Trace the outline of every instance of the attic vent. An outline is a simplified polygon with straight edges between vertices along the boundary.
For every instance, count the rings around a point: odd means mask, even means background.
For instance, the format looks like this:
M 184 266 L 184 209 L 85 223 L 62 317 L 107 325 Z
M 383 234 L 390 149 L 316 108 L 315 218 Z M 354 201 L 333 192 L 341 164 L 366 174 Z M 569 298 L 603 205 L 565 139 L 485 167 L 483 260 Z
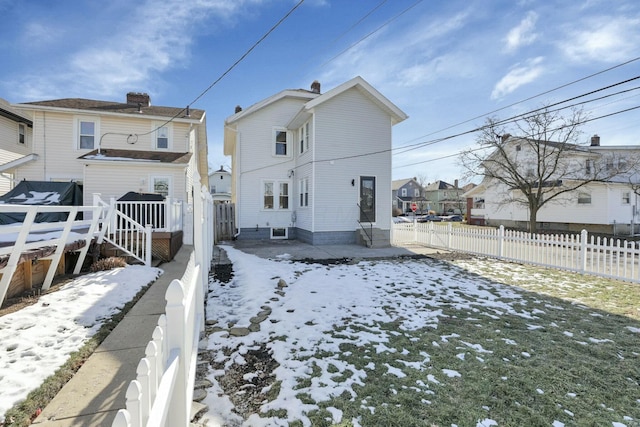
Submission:
M 320 82 L 319 82 L 316 80 L 312 82 L 311 87 L 311 92 L 319 94 L 321 89 L 321 87 Z
M 142 107 L 147 107 L 151 106 L 150 97 L 147 93 L 129 92 L 126 97 L 127 99 L 127 104 L 132 105 L 139 105 Z

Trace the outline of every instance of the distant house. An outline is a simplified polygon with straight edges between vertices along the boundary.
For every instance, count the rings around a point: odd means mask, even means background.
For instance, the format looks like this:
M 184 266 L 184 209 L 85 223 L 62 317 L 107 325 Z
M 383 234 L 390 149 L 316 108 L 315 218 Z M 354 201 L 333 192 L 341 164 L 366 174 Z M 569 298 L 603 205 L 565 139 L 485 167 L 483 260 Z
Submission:
M 208 178 L 209 186 L 209 190 L 213 198 L 214 203 L 227 203 L 231 201 L 231 173 L 227 171 L 221 165 L 220 169 L 209 174 Z
M 466 206 L 466 200 L 462 195 L 464 194 L 464 190 L 458 186 L 458 181 L 457 179 L 453 185 L 443 181 L 439 180 L 425 186 L 425 198 L 427 201 L 428 209 L 434 211 L 438 214 L 446 215 L 449 214 L 459 214 L 464 213 Z
M 639 199 L 633 188 L 640 189 L 638 169 L 608 179 L 588 182 L 578 189 L 567 193 L 559 200 L 551 201 L 540 209 L 537 214 L 537 230 L 547 230 L 577 232 L 586 229 L 591 232 L 613 234 L 629 234 L 634 227 L 637 234 L 640 221 Z M 485 178 L 477 187 L 465 193 L 468 200 L 470 223 L 528 229 L 529 223 L 529 213 L 527 207 L 515 202 L 505 203 L 505 196 L 517 192 L 517 189 L 509 188 L 497 180 Z M 591 146 L 576 145 L 573 150 L 566 150 L 562 161 L 569 165 L 571 173 L 564 176 L 562 180 L 556 180 L 549 176 L 549 184 L 561 188 L 569 183 L 572 187 L 588 178 L 597 169 L 617 170 L 621 165 L 635 163 L 640 165 L 640 146 L 600 146 L 600 136 L 595 135 L 591 139 Z M 505 146 L 505 150 L 516 150 L 525 156 L 532 145 L 523 143 L 521 138 L 511 137 Z M 553 149 L 555 142 L 539 141 Z M 521 163 L 531 165 L 530 161 Z
M 17 109 L 13 108 L 7 101 L 0 99 L 0 195 L 4 194 L 13 188 L 15 180 L 13 172 L 18 165 L 30 161 L 37 156 L 31 153 L 30 146 L 31 146 L 33 123 L 30 117 Z
M 410 178 L 408 179 L 394 180 L 392 183 L 392 200 L 393 208 L 400 212 L 402 214 L 412 211 L 411 207 L 414 202 L 416 205 L 416 212 L 425 213 L 428 209 L 425 197 L 424 196 L 424 188 L 417 182 L 415 178 Z
M 74 181 L 82 186 L 84 204 L 90 204 L 94 193 L 99 193 L 103 199 L 118 198 L 130 192 L 159 194 L 183 202 L 184 217 L 188 226 L 191 219 L 189 206 L 193 201 L 191 188 L 198 182 L 208 183 L 206 119 L 204 110 L 153 106 L 147 93 L 127 93 L 125 102 L 104 101 L 73 98 L 13 104 L 13 109 L 31 121 L 34 130 L 25 137 L 25 143 L 13 144 L 16 153 L 22 155 L 18 159 L 0 165 L 1 170 L 12 175 L 14 180 L 45 181 Z M 192 227 L 184 226 L 184 242 L 192 243 Z
M 321 94 L 319 82 L 312 83 L 311 90 L 284 90 L 245 109 L 236 108 L 236 113 L 225 120 L 224 153 L 232 157 L 232 200 L 236 205 L 238 239 L 296 239 L 313 244 L 352 243 L 360 242 L 375 246 L 389 244 L 391 220 L 391 127 L 407 118 L 406 114 L 359 76 Z

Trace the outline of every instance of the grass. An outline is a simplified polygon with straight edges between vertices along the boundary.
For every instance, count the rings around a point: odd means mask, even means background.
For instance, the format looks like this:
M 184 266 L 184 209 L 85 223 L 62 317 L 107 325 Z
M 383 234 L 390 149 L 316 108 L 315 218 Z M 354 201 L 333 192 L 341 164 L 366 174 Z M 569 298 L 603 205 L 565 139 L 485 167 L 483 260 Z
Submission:
M 495 281 L 517 286 L 513 298 L 499 297 L 513 312 L 486 308 L 480 299 L 468 299 L 468 304 L 443 304 L 437 328 L 429 327 L 413 331 L 399 330 L 397 322 L 365 326 L 352 324 L 333 330 L 332 335 L 340 338 L 384 331 L 389 336 L 388 351 L 378 352 L 373 345 L 362 347 L 343 343 L 338 358 L 349 366 L 367 373 L 362 385 L 353 385 L 354 396 L 346 392 L 316 405 L 320 408 L 307 414 L 313 426 L 475 426 L 483 420 L 493 420 L 500 426 L 549 426 L 556 422 L 566 426 L 640 426 L 640 334 L 640 285 L 547 269 L 481 260 L 459 262 L 474 273 L 449 266 L 457 277 L 472 275 L 490 293 Z M 353 372 L 339 370 L 333 363 L 329 371 L 334 381 L 346 380 Z M 335 424 L 331 413 L 337 409 L 342 413 L 340 424 Z M 428 301 L 437 295 L 415 293 L 415 297 Z M 464 297 L 464 290 L 453 288 L 457 298 Z M 309 404 L 309 396 L 301 392 L 304 402 Z
M 67 361 L 52 375 L 47 378 L 40 387 L 29 393 L 26 399 L 16 405 L 5 413 L 4 427 L 25 427 L 30 426 L 32 421 L 36 418 L 40 410 L 49 404 L 66 383 L 70 380 L 94 351 L 107 337 L 152 284 L 152 282 L 139 291 L 132 301 L 124 305 L 121 311 L 113 315 L 110 319 L 106 320 L 96 334 L 89 338 L 78 351 L 71 353 Z

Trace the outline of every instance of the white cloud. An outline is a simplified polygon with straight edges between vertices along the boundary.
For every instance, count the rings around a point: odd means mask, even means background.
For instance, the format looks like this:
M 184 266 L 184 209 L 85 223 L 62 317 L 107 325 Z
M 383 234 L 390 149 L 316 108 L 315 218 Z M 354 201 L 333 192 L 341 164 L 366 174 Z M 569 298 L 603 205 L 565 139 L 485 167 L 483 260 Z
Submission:
M 580 29 L 570 30 L 563 42 L 560 43 L 560 48 L 566 56 L 575 61 L 582 62 L 592 61 L 607 62 L 623 61 L 631 58 L 637 50 L 637 42 L 640 38 L 640 19 L 636 18 L 599 16 L 598 18 L 582 23 Z
M 520 87 L 535 80 L 543 74 L 543 66 L 542 68 L 543 57 L 537 57 L 526 61 L 524 64 L 516 64 L 495 86 L 491 94 L 491 99 L 497 99 L 511 93 Z
M 534 42 L 538 36 L 534 31 L 538 17 L 537 12 L 529 11 L 526 16 L 519 24 L 518 26 L 510 30 L 506 37 L 506 50 L 510 52 Z
M 141 4 L 132 3 L 125 16 L 118 16 L 110 33 L 99 39 L 86 40 L 90 47 L 83 47 L 82 42 L 70 30 L 67 35 L 76 37 L 73 44 L 80 47 L 65 58 L 58 58 L 59 69 L 40 78 L 21 76 L 22 87 L 20 93 L 20 98 L 41 99 L 79 94 L 94 97 L 120 97 L 125 90 L 138 90 L 151 91 L 163 83 L 152 77 L 154 73 L 182 67 L 189 58 L 189 49 L 201 29 L 201 24 L 213 16 L 220 27 L 224 26 L 249 7 L 264 0 L 237 1 L 233 0 L 202 0 L 194 2 L 174 2 L 170 0 L 149 0 Z M 35 37 L 39 34 L 51 34 L 51 30 L 40 24 L 32 24 L 24 36 Z M 55 88 L 65 93 L 53 93 L 51 88 Z M 153 82 L 154 88 L 149 88 L 149 82 Z

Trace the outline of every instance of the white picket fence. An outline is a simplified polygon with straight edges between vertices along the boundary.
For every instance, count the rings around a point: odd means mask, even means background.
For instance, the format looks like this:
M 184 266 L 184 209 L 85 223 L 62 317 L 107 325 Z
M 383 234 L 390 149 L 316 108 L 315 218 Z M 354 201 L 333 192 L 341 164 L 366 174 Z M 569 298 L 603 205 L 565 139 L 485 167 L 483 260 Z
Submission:
M 417 244 L 454 251 L 463 252 L 512 261 L 538 265 L 640 283 L 640 248 L 636 242 L 617 239 L 590 236 L 585 229 L 579 234 L 564 235 L 560 234 L 533 234 L 525 232 L 506 230 L 502 225 L 498 228 L 468 226 L 429 222 L 421 223 L 393 223 L 392 236 L 392 243 L 397 246 Z
M 205 322 L 204 301 L 208 284 L 208 275 L 213 252 L 213 201 L 205 186 L 194 189 L 194 250 L 191 254 L 187 268 L 182 278 L 173 280 L 166 292 L 166 311 L 161 316 L 145 351 L 145 357 L 140 360 L 137 369 L 137 378 L 130 383 L 126 393 L 126 409 L 119 409 L 111 427 L 161 427 L 165 426 L 185 427 L 189 425 L 190 411 L 194 388 L 198 343 Z
M 0 240 L 8 244 L 0 248 L 0 257 L 8 257 L 6 265 L 0 269 L 2 276 L 0 280 L 0 303 L 4 300 L 11 281 L 24 253 L 48 247 L 55 248 L 52 254 L 39 259 L 51 260 L 41 290 L 49 289 L 66 245 L 79 241 L 83 242 L 73 273 L 77 275 L 80 271 L 92 241 L 99 225 L 101 208 L 97 206 L 62 206 L 40 205 L 22 205 L 0 204 L 0 212 L 25 214 L 23 222 L 0 226 Z M 67 214 L 66 220 L 58 222 L 35 222 L 38 214 L 60 213 Z

